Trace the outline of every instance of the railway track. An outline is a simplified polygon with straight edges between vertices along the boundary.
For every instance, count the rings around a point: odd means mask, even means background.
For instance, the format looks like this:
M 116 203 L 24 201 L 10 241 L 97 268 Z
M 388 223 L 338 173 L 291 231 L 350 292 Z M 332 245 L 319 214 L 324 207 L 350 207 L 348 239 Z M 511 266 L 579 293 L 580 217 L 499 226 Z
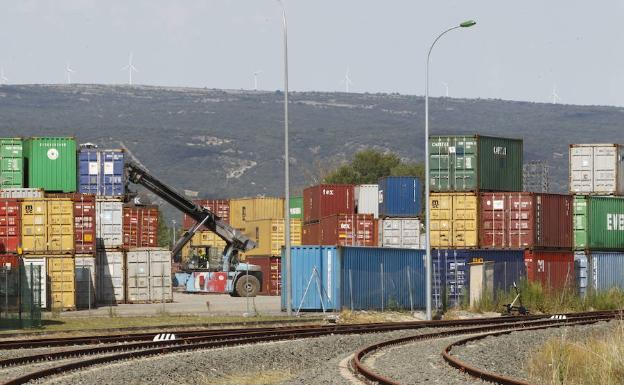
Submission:
M 398 381 L 376 372 L 364 364 L 366 357 L 374 353 L 390 347 L 426 340 L 430 340 L 467 334 L 472 336 L 454 342 L 446 347 L 441 353 L 445 361 L 454 367 L 476 378 L 503 385 L 532 385 L 524 381 L 503 376 L 477 368 L 466 363 L 451 354 L 453 347 L 491 336 L 506 334 L 516 331 L 526 331 L 565 326 L 584 325 L 612 319 L 622 316 L 620 311 L 608 311 L 604 312 L 597 312 L 566 314 L 564 318 L 551 319 L 551 318 L 517 320 L 507 323 L 491 324 L 469 328 L 462 328 L 389 340 L 364 347 L 355 353 L 350 365 L 354 373 L 368 382 L 384 385 L 404 385 Z
M 51 338 L 27 341 L 0 341 L 0 350 L 20 349 L 26 352 L 32 348 L 69 346 L 73 349 L 42 354 L 32 354 L 0 360 L 0 368 L 6 368 L 33 365 L 44 362 L 53 366 L 39 369 L 5 380 L 2 384 L 6 385 L 23 384 L 29 381 L 99 364 L 111 363 L 118 361 L 185 351 L 233 346 L 263 342 L 319 337 L 336 334 L 362 334 L 426 328 L 446 328 L 453 327 L 474 332 L 494 331 L 520 325 L 545 325 L 554 323 L 546 316 L 530 316 L 526 317 L 502 317 L 479 319 L 440 321 L 429 321 L 343 325 L 275 327 L 243 329 L 207 330 L 177 332 L 175 340 L 163 341 L 152 341 L 156 333 L 137 333 L 111 336 L 107 335 L 84 337 Z M 594 317 L 612 317 L 614 313 L 592 313 Z M 449 330 L 427 335 L 444 335 L 454 332 Z M 62 362 L 73 358 L 73 362 Z

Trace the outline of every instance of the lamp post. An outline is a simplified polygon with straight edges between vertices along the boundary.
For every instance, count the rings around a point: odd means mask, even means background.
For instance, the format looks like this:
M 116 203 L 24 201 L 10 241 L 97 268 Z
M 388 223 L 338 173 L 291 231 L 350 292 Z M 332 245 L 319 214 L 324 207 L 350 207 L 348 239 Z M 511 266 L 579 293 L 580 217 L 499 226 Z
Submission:
M 172 220 L 172 241 L 173 239 L 172 245 L 175 246 L 176 242 L 176 230 L 175 232 L 176 226 L 176 221 L 174 220 Z
M 430 240 L 430 180 L 429 157 L 429 70 L 431 53 L 436 43 L 442 36 L 451 31 L 460 28 L 466 28 L 474 26 L 476 22 L 472 20 L 468 20 L 456 26 L 450 28 L 444 31 L 437 36 L 429 48 L 427 56 L 426 71 L 425 109 L 425 186 L 425 194 L 426 216 L 425 220 L 426 238 L 426 316 L 427 320 L 432 320 L 432 264 Z
M 282 9 L 283 31 L 283 53 L 284 71 L 283 75 L 284 81 L 284 163 L 285 185 L 284 189 L 285 193 L 284 214 L 285 253 L 286 287 L 281 289 L 286 291 L 286 299 L 287 315 L 291 317 L 292 313 L 291 304 L 292 300 L 291 273 L 291 249 L 290 226 L 290 200 L 289 177 L 289 134 L 288 111 L 288 55 L 287 32 L 287 23 L 285 7 L 281 0 L 277 0 Z

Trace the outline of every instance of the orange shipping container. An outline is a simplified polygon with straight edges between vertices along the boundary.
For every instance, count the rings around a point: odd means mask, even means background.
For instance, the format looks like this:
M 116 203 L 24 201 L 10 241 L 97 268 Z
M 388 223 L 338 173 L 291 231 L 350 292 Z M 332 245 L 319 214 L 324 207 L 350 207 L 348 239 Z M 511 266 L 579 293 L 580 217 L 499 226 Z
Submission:
M 149 247 L 158 247 L 158 241 L 159 210 L 157 206 L 131 206 L 123 208 L 123 244 L 126 249 Z
M 373 214 L 338 214 L 323 218 L 320 222 L 321 232 L 321 245 L 356 246 L 368 246 L 370 247 L 377 246 L 378 238 L 377 220 L 375 220 Z

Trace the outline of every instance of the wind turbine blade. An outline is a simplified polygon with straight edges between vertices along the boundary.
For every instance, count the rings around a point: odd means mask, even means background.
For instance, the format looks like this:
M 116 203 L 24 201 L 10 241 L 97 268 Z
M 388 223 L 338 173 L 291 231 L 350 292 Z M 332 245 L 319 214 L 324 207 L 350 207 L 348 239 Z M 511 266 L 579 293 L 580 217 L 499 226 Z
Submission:
M 123 66 L 120 70 L 120 71 L 124 71 L 129 69 L 129 65 L 125 65 L 127 66 Z

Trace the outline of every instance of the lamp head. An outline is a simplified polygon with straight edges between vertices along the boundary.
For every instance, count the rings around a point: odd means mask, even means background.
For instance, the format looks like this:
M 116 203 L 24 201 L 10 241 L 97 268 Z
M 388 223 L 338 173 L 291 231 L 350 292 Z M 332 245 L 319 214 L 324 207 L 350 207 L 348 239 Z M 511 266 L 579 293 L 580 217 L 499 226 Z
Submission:
M 476 21 L 472 20 L 468 20 L 463 22 L 460 24 L 460 27 L 466 28 L 471 27 L 475 25 L 476 25 Z

